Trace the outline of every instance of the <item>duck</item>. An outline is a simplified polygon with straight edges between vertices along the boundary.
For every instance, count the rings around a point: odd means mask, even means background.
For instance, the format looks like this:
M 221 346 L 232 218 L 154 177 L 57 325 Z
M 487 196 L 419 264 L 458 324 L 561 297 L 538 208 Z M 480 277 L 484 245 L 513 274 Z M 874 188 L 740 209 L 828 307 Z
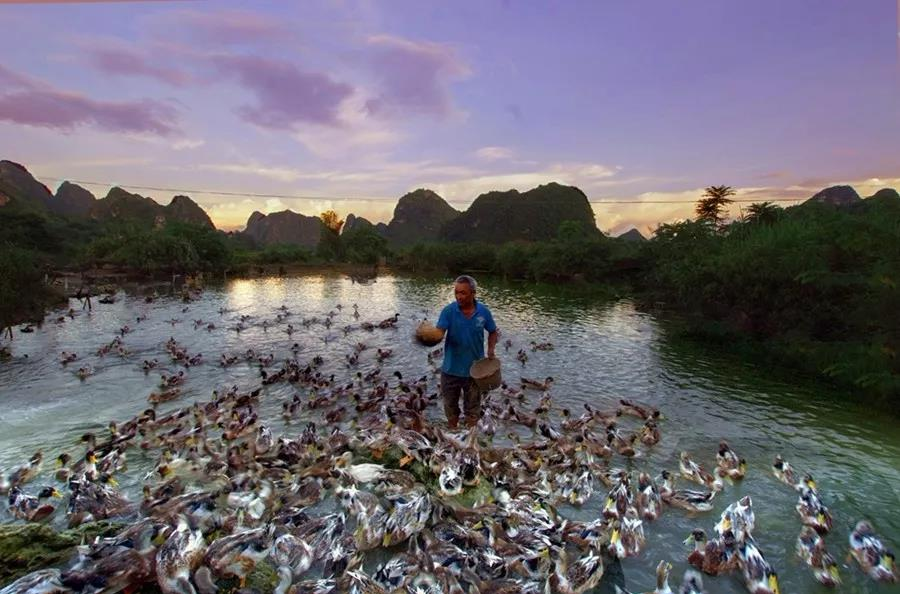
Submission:
M 554 381 L 554 377 L 547 376 L 543 381 L 522 377 L 520 381 L 523 389 L 528 388 L 534 389 L 542 391 L 546 391 L 550 389 Z
M 707 471 L 700 465 L 692 460 L 687 452 L 681 451 L 679 458 L 679 468 L 681 475 L 716 492 L 721 490 L 724 487 L 722 481 Z
M 21 577 L 0 590 L 0 594 L 69 594 L 76 591 L 63 584 L 62 578 L 60 570 L 55 568 L 37 570 Z
M 750 594 L 781 594 L 777 574 L 762 554 L 752 537 L 748 537 L 739 545 L 738 554 L 746 588 Z
M 694 547 L 687 559 L 689 564 L 699 570 L 709 575 L 719 575 L 731 572 L 736 567 L 738 558 L 736 554 L 736 540 L 732 531 L 727 531 L 720 536 L 708 541 L 705 531 L 700 527 L 692 531 L 688 538 L 684 541 L 684 545 L 693 545 Z
M 63 351 L 60 358 L 61 362 L 64 366 L 73 361 L 77 360 L 77 354 L 73 352 L 71 353 Z
M 636 517 L 631 516 L 627 516 L 619 520 L 614 520 L 612 524 L 607 549 L 607 553 L 611 556 L 620 559 L 636 556 L 640 553 L 645 541 L 645 537 L 642 525 L 642 521 Z
M 861 519 L 849 536 L 850 552 L 865 573 L 873 580 L 890 583 L 898 582 L 898 571 L 894 554 L 884 545 L 869 522 Z
M 672 475 L 666 470 L 662 470 L 662 483 L 659 490 L 662 500 L 669 505 L 694 512 L 706 512 L 712 510 L 712 500 L 716 493 L 712 491 L 701 491 L 682 489 L 674 489 L 672 485 Z
M 620 399 L 619 404 L 618 413 L 636 417 L 644 421 L 652 419 L 658 419 L 661 415 L 658 409 L 650 405 L 638 403 L 632 400 L 626 399 Z
M 730 530 L 741 540 L 745 535 L 749 535 L 755 526 L 755 516 L 752 506 L 752 498 L 748 495 L 729 505 L 722 513 L 719 520 L 714 528 L 716 532 L 720 537 Z
M 830 513 L 828 509 L 821 500 L 815 490 L 801 484 L 799 491 L 799 495 L 798 502 L 795 508 L 799 515 L 803 524 L 813 528 L 820 534 L 825 535 L 831 530 L 833 521 Z
M 643 472 L 639 474 L 638 483 L 637 507 L 642 518 L 649 521 L 656 520 L 661 512 L 662 500 L 658 488 L 649 474 Z
M 799 534 L 796 545 L 796 551 L 798 555 L 813 571 L 814 576 L 818 582 L 828 587 L 835 587 L 841 584 L 841 580 L 837 563 L 834 559 L 826 550 L 822 536 L 809 526 L 804 526 Z
M 641 428 L 639 432 L 639 438 L 642 444 L 649 446 L 652 446 L 658 443 L 661 438 L 660 430 L 656 421 L 652 419 L 648 419 Z
M 283 567 L 288 570 L 293 580 L 302 576 L 312 565 L 314 561 L 314 553 L 306 541 L 288 532 L 277 537 L 273 543 L 270 555 L 280 571 Z
M 181 516 L 177 527 L 159 548 L 156 553 L 156 564 L 155 571 L 158 585 L 164 594 L 195 594 L 195 589 L 190 580 L 190 576 L 198 567 L 203 560 L 205 548 L 205 542 L 201 531 L 191 529 L 186 518 Z
M 247 576 L 251 573 L 257 564 L 268 556 L 271 548 L 272 529 L 267 526 L 240 531 L 217 539 L 208 546 L 203 557 L 202 566 L 196 571 L 201 575 L 201 579 L 205 579 L 209 571 L 213 576 L 222 577 L 237 577 L 240 581 L 240 587 L 244 587 Z
M 692 569 L 687 569 L 684 574 L 682 584 L 677 594 L 705 594 L 702 577 L 698 572 Z
M 7 494 L 12 487 L 19 486 L 31 481 L 38 475 L 42 466 L 43 459 L 43 455 L 42 451 L 37 451 L 31 458 L 27 464 L 15 468 L 8 476 L 5 481 L 0 480 L 0 494 Z
M 656 588 L 644 594 L 674 594 L 668 582 L 669 576 L 672 568 L 672 564 L 662 559 L 658 564 L 656 570 Z M 615 584 L 615 590 L 617 594 L 630 594 L 628 591 Z
M 604 562 L 600 552 L 591 548 L 586 555 L 582 556 L 574 563 L 567 566 L 563 559 L 555 564 L 554 573 L 558 584 L 557 591 L 569 593 L 583 593 L 593 589 L 599 584 L 604 572 Z
M 54 506 L 43 502 L 45 499 L 62 497 L 58 490 L 54 487 L 50 486 L 45 486 L 40 491 L 37 496 L 29 495 L 20 490 L 19 487 L 12 487 L 8 496 L 9 511 L 16 518 L 30 522 L 38 522 L 52 515 L 55 510 Z
M 780 454 L 776 456 L 772 466 L 772 470 L 775 477 L 782 482 L 793 488 L 795 488 L 798 482 L 797 477 L 795 472 L 788 462 L 785 461 Z
M 717 474 L 721 477 L 736 480 L 743 479 L 746 473 L 746 460 L 738 456 L 725 440 L 719 442 L 719 448 L 716 455 L 717 465 Z

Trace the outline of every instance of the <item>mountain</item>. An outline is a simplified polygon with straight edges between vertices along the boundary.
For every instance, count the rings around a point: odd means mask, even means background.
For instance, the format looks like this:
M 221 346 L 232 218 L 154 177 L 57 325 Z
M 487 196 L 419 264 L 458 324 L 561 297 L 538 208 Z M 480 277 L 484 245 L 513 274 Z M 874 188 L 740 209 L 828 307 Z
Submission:
M 206 227 L 212 229 L 216 229 L 210 218 L 205 211 L 188 196 L 180 195 L 176 195 L 168 205 L 163 208 L 163 212 L 166 220 L 184 222 Z
M 52 193 L 45 185 L 35 180 L 25 167 L 17 163 L 6 160 L 0 160 L 0 205 L 7 206 L 15 206 L 26 210 L 37 211 L 46 211 L 52 199 Z
M 452 207 L 441 197 L 433 191 L 426 189 L 418 189 L 401 196 L 395 208 L 392 219 L 384 230 L 387 238 L 393 244 L 398 246 L 409 245 L 421 241 L 436 241 L 440 239 L 440 231 L 445 224 L 459 216 L 459 212 Z
M 313 248 L 319 244 L 322 225 L 321 218 L 312 216 L 307 216 L 288 210 L 265 215 L 257 211 L 253 212 L 248 219 L 246 227 L 243 233 L 253 239 L 259 245 L 290 244 Z
M 804 203 L 815 202 L 835 205 L 838 206 L 849 206 L 861 200 L 857 192 L 850 186 L 833 186 L 824 189 L 814 195 Z
M 130 193 L 119 187 L 113 187 L 104 198 L 97 201 L 92 207 L 90 213 L 91 218 L 102 220 L 130 220 L 143 223 L 151 227 L 160 221 L 156 219 L 163 216 L 163 207 L 150 198 Z
M 479 196 L 465 212 L 444 225 L 441 235 L 443 239 L 451 241 L 479 241 L 497 244 L 515 240 L 538 241 L 556 238 L 560 224 L 565 221 L 581 222 L 585 229 L 596 230 L 594 214 L 585 194 L 578 187 L 564 186 L 554 182 L 520 193 L 516 190 L 488 192 Z
M 615 238 L 620 239 L 627 241 L 632 241 L 636 242 L 647 241 L 647 239 L 636 228 L 632 228 L 628 231 L 623 233 Z
M 357 216 L 351 213 L 346 218 L 342 230 L 342 234 L 361 228 L 368 227 L 375 227 L 370 221 L 365 218 Z
M 50 210 L 61 215 L 87 217 L 97 200 L 91 192 L 79 185 L 64 181 L 59 187 L 55 195 L 49 204 Z

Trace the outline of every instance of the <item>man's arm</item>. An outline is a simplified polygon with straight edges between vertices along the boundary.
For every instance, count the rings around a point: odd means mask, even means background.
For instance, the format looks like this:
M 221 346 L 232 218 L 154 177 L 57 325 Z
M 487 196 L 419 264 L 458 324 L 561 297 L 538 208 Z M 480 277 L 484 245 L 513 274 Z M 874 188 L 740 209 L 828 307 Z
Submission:
M 488 335 L 488 341 L 487 356 L 490 358 L 494 358 L 495 354 L 495 349 L 499 336 L 499 330 L 492 331 Z

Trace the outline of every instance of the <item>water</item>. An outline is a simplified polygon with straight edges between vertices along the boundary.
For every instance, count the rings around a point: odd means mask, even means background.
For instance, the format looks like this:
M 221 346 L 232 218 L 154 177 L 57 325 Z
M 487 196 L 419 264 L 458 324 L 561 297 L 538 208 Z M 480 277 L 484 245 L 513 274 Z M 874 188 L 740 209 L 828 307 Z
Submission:
M 836 523 L 825 543 L 842 566 L 843 590 L 855 592 L 888 591 L 888 587 L 875 584 L 845 559 L 848 534 L 857 520 L 867 518 L 895 551 L 900 544 L 900 435 L 895 420 L 808 383 L 788 383 L 770 378 L 766 370 L 678 344 L 665 337 L 665 325 L 627 300 L 610 301 L 583 289 L 484 282 L 479 296 L 492 310 L 503 335 L 499 349 L 505 379 L 554 377 L 554 405 L 580 414 L 583 402 L 609 409 L 621 398 L 633 398 L 659 406 L 663 413 L 661 442 L 633 461 L 614 460 L 616 464 L 650 471 L 655 477 L 662 468 L 677 470 L 678 453 L 684 449 L 708 468 L 714 466 L 716 446 L 723 437 L 749 464 L 748 478 L 717 495 L 712 513 L 693 515 L 667 507 L 660 519 L 646 526 L 648 545 L 640 557 L 623 562 L 628 588 L 636 592 L 654 589 L 654 568 L 661 558 L 673 562 L 672 586 L 678 586 L 689 550 L 682 543 L 693 527 L 703 527 L 709 533 L 724 506 L 749 493 L 757 515 L 756 540 L 779 574 L 783 593 L 816 592 L 821 588 L 793 552 L 800 526 L 795 493 L 772 476 L 770 466 L 775 454 L 782 454 L 799 472 L 812 472 Z M 63 450 L 80 457 L 79 437 L 87 431 L 103 432 L 109 420 L 125 421 L 147 407 L 146 397 L 158 387 L 159 375 L 183 369 L 170 364 L 163 345 L 172 336 L 192 354 L 203 353 L 204 364 L 188 369 L 182 398 L 159 406 L 163 412 L 235 384 L 248 389 L 260 385 L 258 368 L 245 362 L 223 369 L 217 363 L 221 353 L 238 354 L 249 348 L 275 355 L 276 363 L 289 356 L 292 343 L 301 345 L 300 361 L 322 354 L 325 371 L 343 379 L 374 368 L 376 348 L 394 349 L 384 368 L 413 379 L 427 373 L 434 391 L 438 382 L 426 360 L 427 350 L 410 340 L 415 324 L 425 316 L 435 321 L 440 308 L 453 297 L 449 281 L 383 276 L 365 285 L 338 275 L 323 275 L 236 281 L 206 291 L 199 300 L 189 304 L 165 298 L 148 305 L 140 297 L 121 294 L 114 305 L 97 305 L 89 315 L 73 300 L 78 316 L 56 324 L 57 312 L 32 334 L 15 333 L 12 360 L 0 364 L 0 469 L 23 463 L 37 450 L 43 450 L 47 469 Z M 280 424 L 280 403 L 294 393 L 294 387 L 280 383 L 265 388 L 262 413 L 277 431 L 297 431 Z M 132 448 L 123 489 L 138 497 L 143 473 L 156 462 Z M 96 356 L 97 349 L 111 341 L 126 323 L 135 330 L 123 338 L 129 355 Z M 562 514 L 579 519 L 596 519 L 602 506 L 603 491 L 580 509 L 561 507 Z M 399 312 L 398 329 L 343 332 L 343 326 L 378 321 Z M 737 576 L 704 579 L 709 592 L 745 592 Z M 360 340 L 368 345 L 357 368 L 348 369 L 344 358 Z M 296 315 L 264 330 L 262 320 L 272 321 L 283 304 Z M 145 375 L 139 367 L 144 358 L 161 360 L 162 367 Z M 73 372 L 84 363 L 92 365 L 96 373 L 82 382 Z M 58 357 L 62 351 L 77 351 L 79 360 L 63 368 Z M 343 306 L 330 330 L 320 323 L 339 303 Z M 553 351 L 531 351 L 530 341 L 553 343 Z M 254 316 L 242 332 L 233 330 L 241 314 Z M 519 347 L 530 355 L 524 367 L 514 358 Z M 306 328 L 299 321 L 315 316 L 320 320 Z M 283 331 L 289 322 L 298 330 L 290 337 Z M 514 344 L 508 353 L 501 344 L 507 338 Z M 354 319 L 352 304 L 358 304 L 359 319 Z M 12 521 L 3 509 L 0 521 Z M 429 414 L 439 417 L 437 406 Z

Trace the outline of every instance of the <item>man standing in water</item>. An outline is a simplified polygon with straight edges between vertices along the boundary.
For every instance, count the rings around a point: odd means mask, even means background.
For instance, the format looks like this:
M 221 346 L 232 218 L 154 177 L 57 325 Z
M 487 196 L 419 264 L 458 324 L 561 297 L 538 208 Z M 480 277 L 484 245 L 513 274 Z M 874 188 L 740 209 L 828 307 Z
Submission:
M 435 326 L 444 333 L 445 341 L 441 380 L 441 392 L 446 416 L 451 429 L 457 429 L 460 416 L 459 400 L 462 394 L 465 422 L 468 427 L 474 426 L 481 417 L 481 393 L 470 375 L 470 367 L 475 361 L 484 357 L 484 332 L 488 333 L 487 357 L 493 358 L 499 334 L 490 310 L 475 299 L 477 284 L 471 276 L 461 275 L 454 282 L 455 301 L 444 307 Z

